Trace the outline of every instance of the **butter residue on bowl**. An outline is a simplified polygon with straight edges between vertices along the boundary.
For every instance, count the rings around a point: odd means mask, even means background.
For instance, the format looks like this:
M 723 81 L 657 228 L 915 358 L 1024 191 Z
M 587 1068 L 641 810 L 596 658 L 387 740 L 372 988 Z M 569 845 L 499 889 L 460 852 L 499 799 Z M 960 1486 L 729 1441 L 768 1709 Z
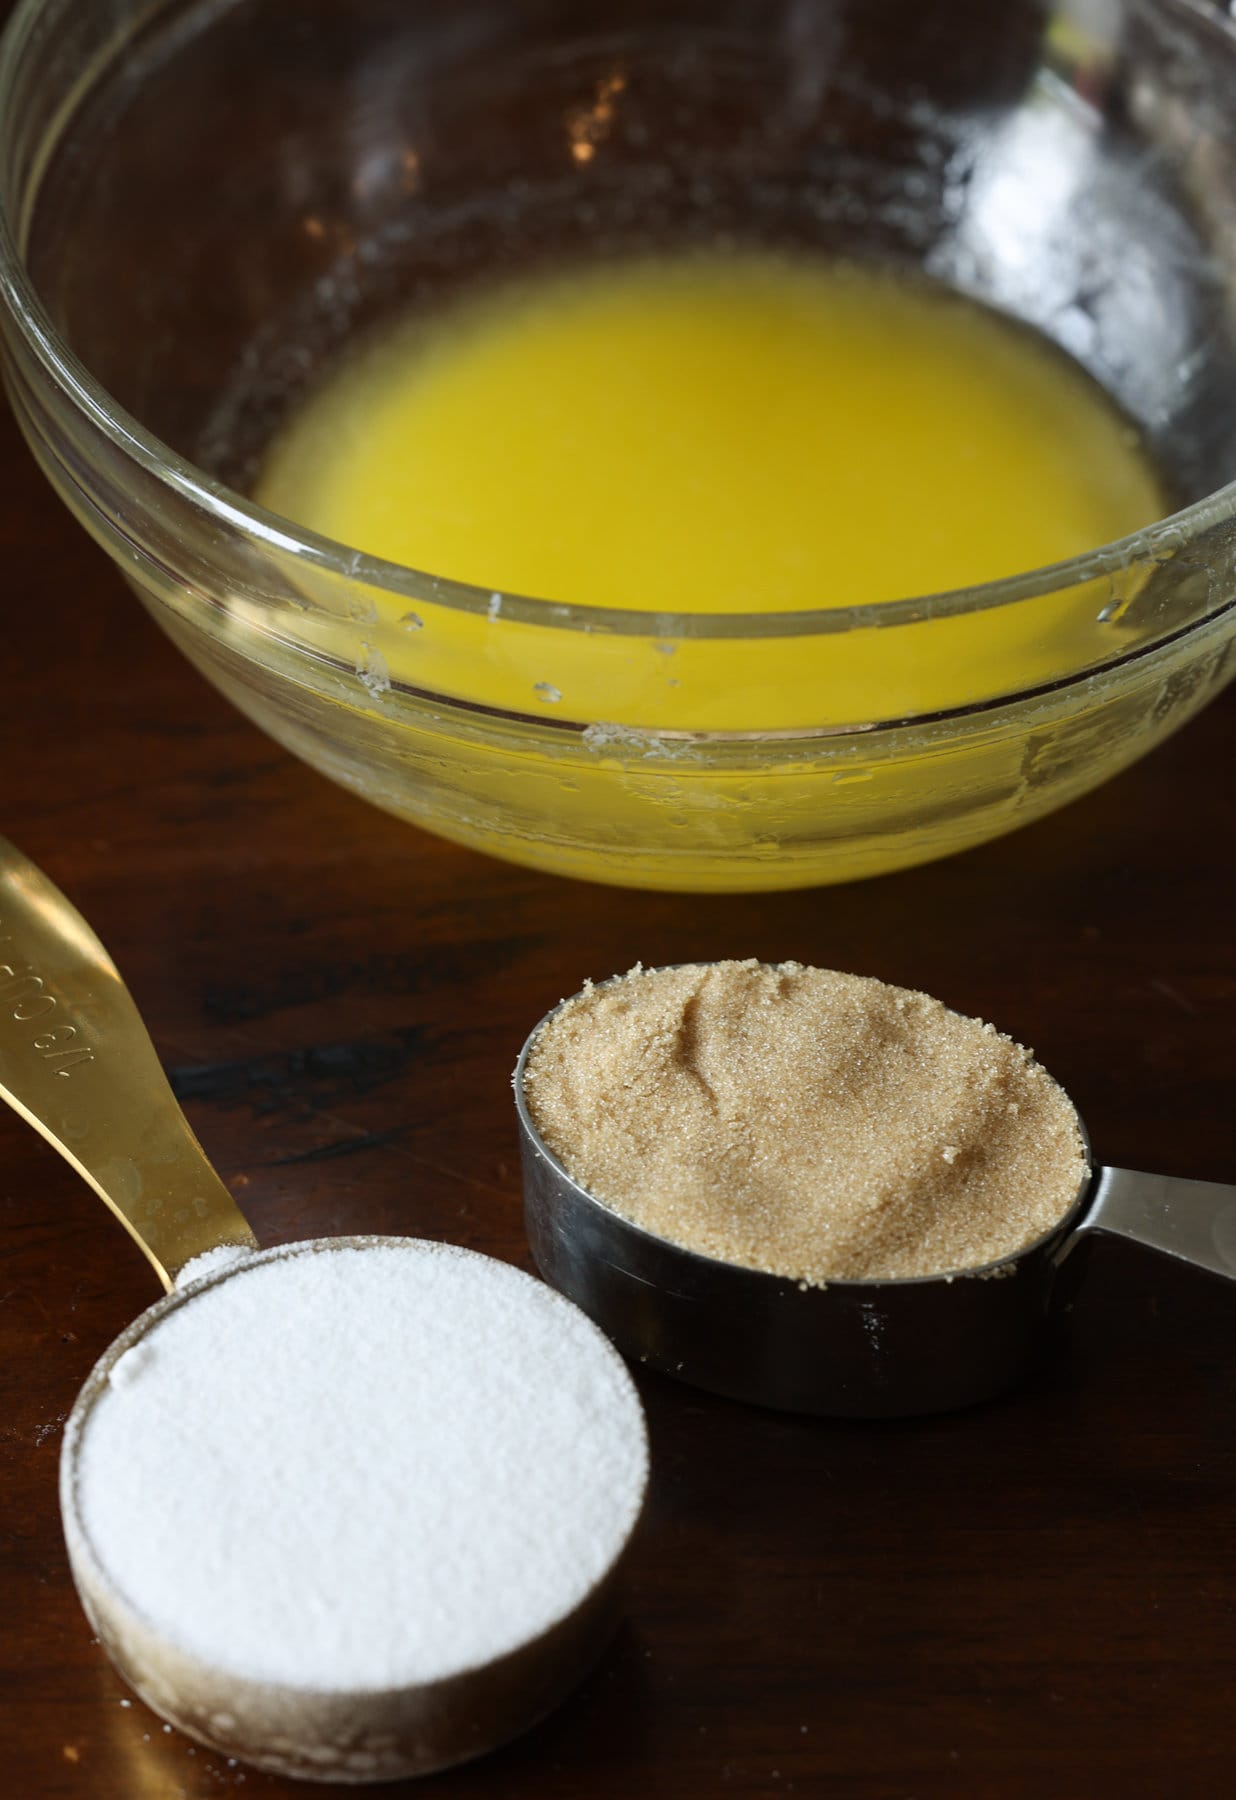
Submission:
M 951 1011 L 935 998 L 869 978 L 785 962 L 774 966 L 747 960 L 643 970 L 583 990 L 549 1017 L 533 1043 L 522 1074 L 527 1106 L 544 1144 L 590 1195 L 650 1232 L 705 1255 L 819 1286 L 835 1280 L 921 1278 L 978 1268 L 1015 1254 L 1051 1230 L 1076 1202 L 1089 1171 L 1081 1122 L 1066 1093 L 1022 1046 L 987 1023 Z

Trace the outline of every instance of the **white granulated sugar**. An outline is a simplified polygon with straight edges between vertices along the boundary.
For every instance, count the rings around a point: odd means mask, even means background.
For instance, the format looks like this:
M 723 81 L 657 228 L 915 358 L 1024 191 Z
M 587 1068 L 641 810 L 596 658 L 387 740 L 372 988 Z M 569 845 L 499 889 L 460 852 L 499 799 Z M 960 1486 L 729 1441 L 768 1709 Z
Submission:
M 199 1254 L 183 1266 L 176 1276 L 174 1284 L 176 1288 L 185 1287 L 191 1282 L 214 1274 L 253 1253 L 251 1248 L 241 1245 L 228 1244 L 215 1247 Z
M 623 1363 L 598 1330 L 574 1305 L 518 1269 L 454 1247 L 407 1240 L 258 1257 L 172 1310 L 117 1365 L 84 1424 L 75 1467 L 75 1500 L 85 1538 L 112 1587 L 166 1639 L 231 1675 L 314 1690 L 385 1688 L 444 1678 L 507 1653 L 571 1612 L 613 1565 L 637 1520 L 648 1471 L 642 1409 Z

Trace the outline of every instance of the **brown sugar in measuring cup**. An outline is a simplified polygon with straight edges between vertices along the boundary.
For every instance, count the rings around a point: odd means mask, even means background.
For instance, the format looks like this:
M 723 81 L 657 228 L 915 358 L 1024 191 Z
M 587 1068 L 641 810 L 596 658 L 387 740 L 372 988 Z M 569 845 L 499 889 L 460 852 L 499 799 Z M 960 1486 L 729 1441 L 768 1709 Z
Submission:
M 921 995 L 829 971 L 733 963 L 631 973 L 565 1001 L 530 1034 L 515 1073 L 528 1237 L 541 1273 L 580 1303 L 628 1354 L 705 1388 L 772 1407 L 842 1416 L 897 1416 L 961 1406 L 1001 1392 L 1034 1361 L 1048 1320 L 1081 1271 L 1071 1252 L 1092 1231 L 1115 1231 L 1219 1273 L 1236 1277 L 1236 1189 L 1107 1169 L 1092 1172 L 1085 1131 L 1069 1099 L 1017 1044 Z M 821 1131 L 810 1133 L 813 1084 Z
M 1066 1213 L 1088 1172 L 1080 1124 L 1069 1098 L 1023 1048 L 988 1025 L 949 1010 L 937 1000 L 866 977 L 798 965 L 729 962 L 632 973 L 567 1001 L 540 1032 L 524 1069 L 522 1088 L 542 1140 L 582 1185 L 633 1222 L 688 1249 L 819 1286 L 832 1280 L 924 1276 L 990 1263 L 1040 1237 Z

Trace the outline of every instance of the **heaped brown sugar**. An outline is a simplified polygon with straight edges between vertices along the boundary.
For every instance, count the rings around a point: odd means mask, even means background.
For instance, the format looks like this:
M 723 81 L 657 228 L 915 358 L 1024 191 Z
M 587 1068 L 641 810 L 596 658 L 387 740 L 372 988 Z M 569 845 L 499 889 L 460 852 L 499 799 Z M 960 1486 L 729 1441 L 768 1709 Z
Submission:
M 1084 1140 L 1072 1102 L 1026 1050 L 991 1025 L 951 1011 L 935 998 L 868 978 L 798 965 L 731 961 L 644 971 L 585 989 L 551 1016 L 538 1034 L 525 1066 L 524 1087 L 532 1119 L 545 1144 L 587 1191 L 646 1230 L 704 1254 L 816 1285 L 844 1279 L 917 1277 L 980 1267 L 1016 1252 L 1044 1234 L 1068 1212 L 1087 1174 Z

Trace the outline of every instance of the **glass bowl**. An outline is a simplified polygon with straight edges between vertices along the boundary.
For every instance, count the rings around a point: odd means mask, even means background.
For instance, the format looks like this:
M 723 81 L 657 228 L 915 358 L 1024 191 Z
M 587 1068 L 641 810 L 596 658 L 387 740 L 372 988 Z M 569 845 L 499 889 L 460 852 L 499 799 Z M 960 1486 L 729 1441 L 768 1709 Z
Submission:
M 26 0 L 11 20 L 0 59 L 0 272 L 6 380 L 20 424 L 51 481 L 176 643 L 245 712 L 305 760 L 371 801 L 446 837 L 566 875 L 656 888 L 740 890 L 808 885 L 880 873 L 970 846 L 1036 817 L 1105 780 L 1178 726 L 1233 674 L 1236 435 L 1236 37 L 1221 8 L 1192 0 L 1074 0 L 1070 3 L 758 0 L 183 0 Z M 967 590 L 855 607 L 833 592 L 811 613 L 651 614 L 477 590 L 450 575 L 395 566 L 297 528 L 244 497 L 272 431 L 345 343 L 399 312 L 441 305 L 477 282 L 583 257 L 740 241 L 920 270 L 1033 326 L 1096 376 L 1147 441 L 1179 508 L 1172 517 L 1069 562 Z M 888 530 L 912 469 L 888 469 Z

